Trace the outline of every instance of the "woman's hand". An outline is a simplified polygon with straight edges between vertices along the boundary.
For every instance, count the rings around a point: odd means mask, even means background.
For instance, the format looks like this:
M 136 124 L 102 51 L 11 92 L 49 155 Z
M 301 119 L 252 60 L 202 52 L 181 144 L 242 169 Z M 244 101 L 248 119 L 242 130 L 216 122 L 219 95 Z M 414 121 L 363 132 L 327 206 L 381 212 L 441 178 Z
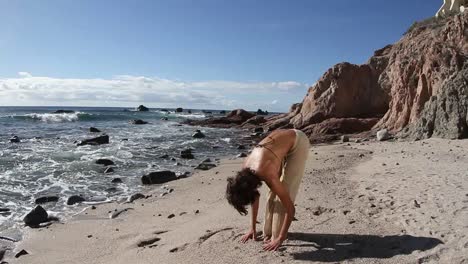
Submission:
M 285 239 L 277 238 L 273 240 L 265 241 L 263 248 L 265 251 L 276 251 L 281 245 L 284 240 Z
M 253 239 L 255 241 L 257 239 L 256 235 L 256 231 L 252 229 L 250 229 L 249 232 L 242 236 L 241 240 L 239 240 L 243 243 L 246 243 L 249 239 Z

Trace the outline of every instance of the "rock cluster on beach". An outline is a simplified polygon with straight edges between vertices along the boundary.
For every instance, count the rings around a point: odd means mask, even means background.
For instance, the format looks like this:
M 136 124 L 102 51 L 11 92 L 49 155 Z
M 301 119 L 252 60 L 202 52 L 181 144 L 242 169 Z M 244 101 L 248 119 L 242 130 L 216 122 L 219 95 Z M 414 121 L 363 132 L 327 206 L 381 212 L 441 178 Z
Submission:
M 306 132 L 312 140 L 322 141 L 339 139 L 340 135 L 387 129 L 389 133 L 416 138 L 440 137 L 453 139 L 468 138 L 468 38 L 466 33 L 468 20 L 468 12 L 441 19 L 434 18 L 416 24 L 397 42 L 376 51 L 366 64 L 356 65 L 344 62 L 332 67 L 311 87 L 301 103 L 293 104 L 288 113 L 262 118 L 263 112 L 260 108 L 256 115 L 240 109 L 231 112 L 223 117 L 187 121 L 188 124 L 218 127 L 228 127 L 237 126 L 249 128 L 261 126 L 270 131 L 281 128 L 296 128 Z

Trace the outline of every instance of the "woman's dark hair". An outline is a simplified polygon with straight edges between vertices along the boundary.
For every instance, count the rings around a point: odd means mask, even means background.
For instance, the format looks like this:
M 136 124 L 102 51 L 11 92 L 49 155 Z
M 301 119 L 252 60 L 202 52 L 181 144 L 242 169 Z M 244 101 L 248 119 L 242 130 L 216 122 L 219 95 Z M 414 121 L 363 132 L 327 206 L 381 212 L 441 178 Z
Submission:
M 256 176 L 254 171 L 249 168 L 245 168 L 240 171 L 238 171 L 235 177 L 231 177 L 227 179 L 228 182 L 226 192 L 226 197 L 229 203 L 242 215 L 246 215 L 247 211 L 246 206 L 253 203 L 260 194 L 258 190 L 262 183 L 261 183 L 260 179 Z

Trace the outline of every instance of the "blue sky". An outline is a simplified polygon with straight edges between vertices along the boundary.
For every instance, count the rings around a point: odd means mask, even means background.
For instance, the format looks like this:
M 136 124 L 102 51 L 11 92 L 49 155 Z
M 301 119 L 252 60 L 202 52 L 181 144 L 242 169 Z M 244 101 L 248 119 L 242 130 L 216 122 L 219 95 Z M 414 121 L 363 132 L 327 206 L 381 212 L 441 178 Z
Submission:
M 443 2 L 438 0 L 338 0 L 334 1 L 302 0 L 214 0 L 120 1 L 88 0 L 29 0 L 0 0 L 0 105 L 80 105 L 131 106 L 143 103 L 155 107 L 235 108 L 240 107 L 253 110 L 259 108 L 277 111 L 286 111 L 292 103 L 301 101 L 307 90 L 326 70 L 335 64 L 344 61 L 358 64 L 365 63 L 375 50 L 398 40 L 412 23 L 434 15 Z

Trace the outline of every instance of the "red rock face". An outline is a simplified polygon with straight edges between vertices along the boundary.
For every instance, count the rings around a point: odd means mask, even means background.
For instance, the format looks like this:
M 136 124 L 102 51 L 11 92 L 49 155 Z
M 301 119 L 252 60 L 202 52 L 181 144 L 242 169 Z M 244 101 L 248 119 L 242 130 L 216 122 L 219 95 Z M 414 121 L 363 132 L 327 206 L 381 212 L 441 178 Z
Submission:
M 424 106 L 432 96 L 436 96 L 447 79 L 461 70 L 465 62 L 468 49 L 467 41 L 468 37 L 468 13 L 441 20 L 436 20 L 425 26 L 418 27 L 407 34 L 397 43 L 393 47 L 387 56 L 389 60 L 382 79 L 379 84 L 383 87 L 389 87 L 391 100 L 389 110 L 377 125 L 379 127 L 386 127 L 394 131 L 398 131 L 419 119 Z
M 371 129 L 387 128 L 393 132 L 397 132 L 419 120 L 431 97 L 439 95 L 441 90 L 464 68 L 467 63 L 468 53 L 468 12 L 444 19 L 431 19 L 421 22 L 412 29 L 399 41 L 393 45 L 389 45 L 375 52 L 366 65 L 355 65 L 347 63 L 341 63 L 328 70 L 308 92 L 301 104 L 293 105 L 289 113 L 267 119 L 266 125 L 270 129 L 295 127 L 305 131 L 311 136 L 323 134 L 329 134 L 331 125 L 333 133 L 355 133 Z M 372 128 L 368 120 L 379 120 Z M 339 122 L 335 120 L 348 120 L 345 122 Z M 353 121 L 357 125 L 350 125 Z M 349 127 L 354 127 L 350 132 Z M 466 118 L 462 115 L 460 119 Z

